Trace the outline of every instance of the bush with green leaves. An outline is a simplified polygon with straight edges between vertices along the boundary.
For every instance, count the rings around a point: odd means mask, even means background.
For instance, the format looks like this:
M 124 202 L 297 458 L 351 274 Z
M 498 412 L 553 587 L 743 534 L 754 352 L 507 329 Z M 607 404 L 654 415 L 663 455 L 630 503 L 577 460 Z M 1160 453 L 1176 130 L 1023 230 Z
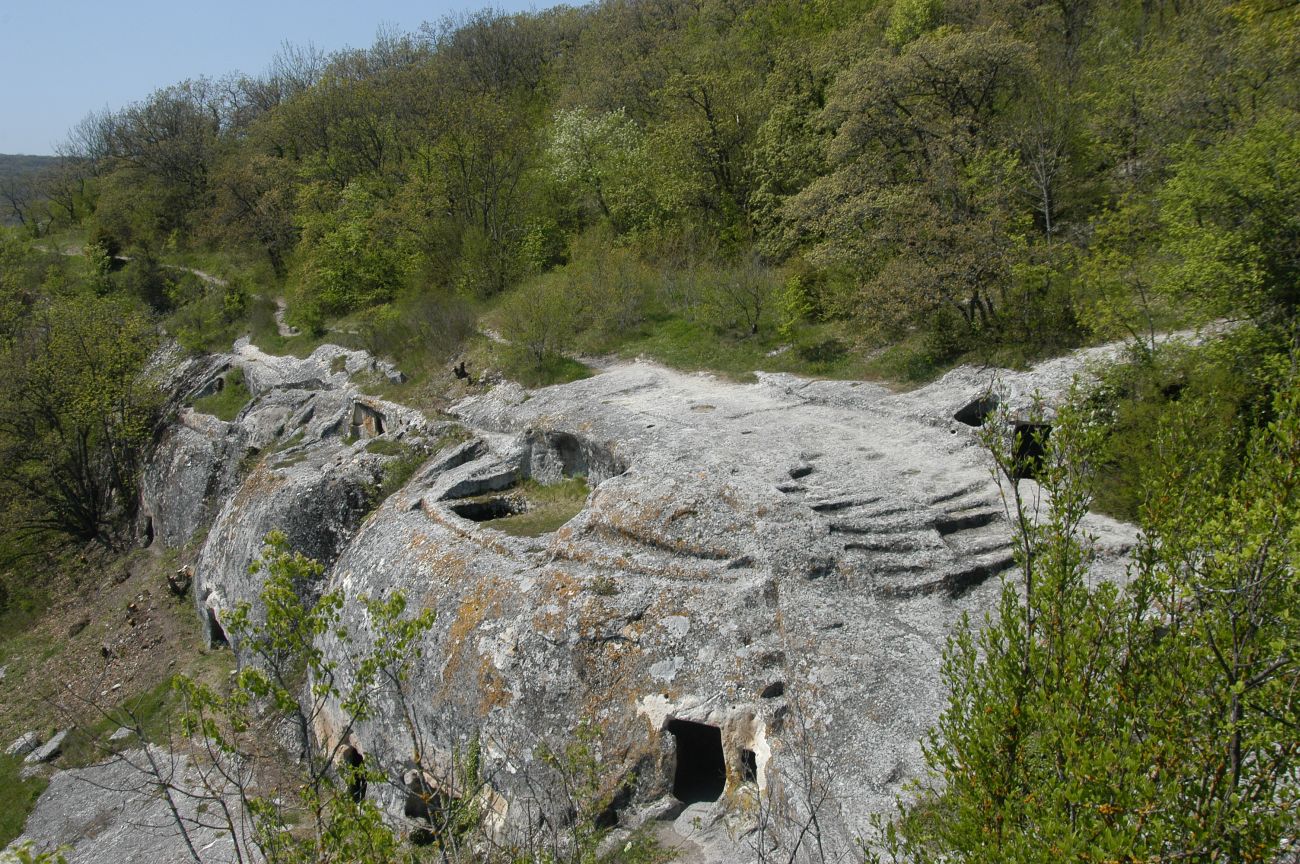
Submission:
M 350 793 L 360 782 L 382 782 L 382 773 L 347 765 L 343 755 L 356 724 L 373 715 L 381 695 L 404 686 L 420 657 L 419 640 L 434 622 L 431 609 L 410 614 L 403 594 L 396 592 L 384 599 L 358 598 L 366 613 L 367 633 L 351 633 L 342 621 L 343 594 L 331 590 L 310 601 L 323 574 L 323 565 L 290 550 L 285 535 L 273 531 L 253 571 L 264 580 L 257 607 L 241 603 L 222 622 L 243 662 L 224 691 L 186 677 L 178 678 L 175 685 L 184 698 L 182 732 L 203 742 L 208 758 L 199 773 L 215 795 L 234 786 L 252 821 L 252 832 L 239 831 L 238 815 L 226 826 L 237 843 L 250 844 L 271 864 L 342 862 L 408 862 L 413 855 L 374 804 Z M 274 769 L 285 757 L 268 738 L 277 718 L 289 722 L 298 751 L 289 772 Z M 337 736 L 326 742 L 316 737 L 327 711 L 333 711 Z M 340 660 L 326 654 L 321 642 L 326 636 L 337 640 L 345 649 Z M 267 779 L 277 776 L 286 778 L 278 784 Z
M 1292 367 L 1276 396 L 1273 421 L 1250 436 L 1239 469 L 1219 450 L 1230 442 L 1206 440 L 1185 417 L 1160 429 L 1164 476 L 1154 476 L 1127 585 L 1088 579 L 1092 547 L 1084 527 L 1097 433 L 1074 410 L 1061 412 L 1039 475 L 1042 498 L 1029 481 L 1013 481 L 1011 446 L 994 431 L 989 438 L 1017 528 L 1018 578 L 1005 583 L 996 616 L 980 627 L 966 620 L 949 643 L 942 669 L 949 703 L 923 748 L 929 772 L 880 839 L 896 859 L 918 862 L 1119 861 L 1274 861 L 1293 832 L 1300 799 L 1294 780 L 1300 761 L 1300 657 L 1300 587 L 1294 572 L 1300 557 L 1300 382 Z

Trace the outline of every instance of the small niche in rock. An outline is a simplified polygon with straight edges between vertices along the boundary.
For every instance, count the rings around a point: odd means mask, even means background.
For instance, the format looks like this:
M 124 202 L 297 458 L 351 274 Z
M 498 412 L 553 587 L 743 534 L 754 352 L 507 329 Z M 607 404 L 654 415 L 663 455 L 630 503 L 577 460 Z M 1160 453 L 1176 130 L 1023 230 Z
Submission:
M 206 612 L 207 635 L 208 645 L 212 649 L 229 647 L 229 640 L 220 622 L 216 612 L 213 608 L 209 607 Z
M 760 694 L 760 698 L 769 699 L 774 698 L 778 698 L 784 695 L 785 689 L 785 685 L 783 681 L 776 681 L 764 687 Z
M 978 427 L 983 426 L 987 419 L 996 411 L 1000 404 L 1000 399 L 995 394 L 986 394 L 970 402 L 955 413 L 952 419 L 971 427 Z
M 722 796 L 726 782 L 726 769 L 720 729 L 714 726 L 674 718 L 667 724 L 667 731 L 674 736 L 676 761 L 673 786 L 673 795 L 685 804 L 716 801 Z
M 742 782 L 757 782 L 758 776 L 756 753 L 748 749 L 742 749 L 741 753 L 740 768 L 740 778 Z
M 146 517 L 144 529 L 144 538 L 143 546 L 147 548 L 153 544 L 155 538 L 154 521 L 152 516 Z
M 612 453 L 608 447 L 571 433 L 556 431 L 534 431 L 529 433 L 530 454 L 528 465 L 528 476 L 544 484 L 552 484 L 564 478 L 580 478 L 590 481 L 592 486 L 598 485 L 605 480 L 626 473 L 627 464 Z
M 345 781 L 347 793 L 354 803 L 360 804 L 365 798 L 367 790 L 367 782 L 364 771 L 364 756 L 354 747 L 348 746 L 343 748 L 340 757 L 340 771 Z
M 526 502 L 514 497 L 499 496 L 478 500 L 470 500 L 451 505 L 450 509 L 459 516 L 477 522 L 489 522 L 525 512 L 527 508 Z
M 449 508 L 458 515 L 476 522 L 490 523 L 493 529 L 518 537 L 538 537 L 555 531 L 576 516 L 584 507 L 590 490 L 583 477 L 568 477 L 545 485 L 531 478 L 515 485 L 509 495 L 485 495 L 474 498 L 459 499 L 449 504 Z
M 354 405 L 350 427 L 350 436 L 354 438 L 371 438 L 385 434 L 385 418 L 382 413 L 358 401 Z
M 411 843 L 418 846 L 430 845 L 436 841 L 444 826 L 445 820 L 444 816 L 451 801 L 444 795 L 435 791 L 423 777 L 415 775 L 406 782 L 407 794 L 403 812 L 407 818 L 424 824 L 410 833 L 409 839 Z
M 1036 477 L 1042 465 L 1042 461 L 1046 454 L 1046 445 L 1052 429 L 1051 424 L 1035 422 L 1017 422 L 1014 427 L 1012 475 L 1014 479 L 1032 479 Z

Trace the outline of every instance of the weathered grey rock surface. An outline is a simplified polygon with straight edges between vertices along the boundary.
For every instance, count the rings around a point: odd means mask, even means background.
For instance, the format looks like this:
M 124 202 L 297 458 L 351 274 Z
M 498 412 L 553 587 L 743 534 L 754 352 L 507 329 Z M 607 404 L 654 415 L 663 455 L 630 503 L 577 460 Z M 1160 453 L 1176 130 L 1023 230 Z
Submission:
M 773 795 L 796 821 L 809 815 L 801 793 L 810 751 L 830 794 L 819 819 L 831 847 L 848 850 L 872 813 L 888 809 L 904 781 L 921 770 L 919 741 L 943 704 L 938 670 L 944 639 L 960 615 L 990 610 L 1012 553 L 999 492 L 972 429 L 876 385 L 769 376 L 745 386 L 640 363 L 615 365 L 591 379 L 527 394 L 509 384 L 455 406 L 454 412 L 481 437 L 474 459 L 423 473 L 365 523 L 331 570 L 331 584 L 352 595 L 402 590 L 439 613 L 412 688 L 425 746 L 447 760 L 475 732 L 488 742 L 517 742 L 488 752 L 498 792 L 512 803 L 528 795 L 530 743 L 564 738 L 585 717 L 600 728 L 605 759 L 633 808 L 674 792 L 706 797 L 704 823 L 730 833 L 745 850 L 746 819 L 728 821 L 747 794 Z M 517 477 L 585 473 L 594 486 L 585 510 L 557 533 L 538 539 L 514 538 L 456 514 L 457 500 L 507 486 Z M 381 763 L 402 766 L 412 748 L 396 709 L 355 730 L 356 747 Z M 726 772 L 724 785 L 683 793 L 684 784 L 706 786 L 716 763 Z
M 16 738 L 5 750 L 5 755 L 15 757 L 25 756 L 38 748 L 41 743 L 41 736 L 35 731 L 29 731 Z
M 63 848 L 67 864 L 158 864 L 193 860 L 173 815 L 154 780 L 140 768 L 149 764 L 142 751 L 133 751 L 102 765 L 56 773 L 27 821 L 24 833 L 9 848 L 31 843 L 35 852 Z M 208 864 L 233 864 L 237 861 L 231 832 L 204 826 L 214 821 L 210 814 L 218 812 L 215 798 L 204 791 L 194 769 L 185 758 L 154 748 L 152 754 L 168 783 L 174 787 L 171 797 L 197 851 Z M 233 812 L 239 813 L 237 797 L 228 796 L 226 802 Z M 244 861 L 256 860 L 244 843 L 240 833 Z
M 244 343 L 188 376 L 192 396 L 238 365 L 255 397 L 231 424 L 183 411 L 151 460 L 143 497 L 156 539 L 172 547 L 203 537 L 195 565 L 194 598 L 218 642 L 225 610 L 256 597 L 260 584 L 247 570 L 269 529 L 284 530 L 295 548 L 328 564 L 326 583 L 352 598 L 401 592 L 438 615 L 405 693 L 385 692 L 372 718 L 351 728 L 336 706 L 316 732 L 330 743 L 341 740 L 394 781 L 370 792 L 401 823 L 406 783 L 464 796 L 449 767 L 473 740 L 480 742 L 486 786 L 477 792 L 501 833 L 565 817 L 548 796 L 536 746 L 568 741 L 581 721 L 591 722 L 614 802 L 610 820 L 677 819 L 671 835 L 690 861 L 741 861 L 755 857 L 754 846 L 789 843 L 765 821 L 773 812 L 798 829 L 816 799 L 823 848 L 848 854 L 872 813 L 883 812 L 921 767 L 920 740 L 943 706 L 939 667 L 944 640 L 963 613 L 978 618 L 992 608 L 1013 554 L 1003 501 L 974 428 L 988 415 L 991 370 L 958 370 L 924 389 L 900 395 L 875 384 L 760 375 L 757 383 L 738 384 L 639 362 L 612 364 L 588 380 L 531 392 L 505 383 L 452 409 L 468 433 L 445 441 L 446 427 L 404 407 L 360 395 L 353 376 L 393 374 L 363 354 L 326 345 L 307 359 L 271 357 Z M 583 511 L 557 531 L 535 538 L 512 537 L 492 526 L 512 489 L 527 478 L 545 484 L 580 474 L 592 488 Z M 1002 399 L 1021 411 L 1034 390 L 1057 399 L 1089 357 L 1066 358 L 1025 373 L 1003 373 Z M 406 486 L 380 503 L 375 493 L 392 448 L 370 446 L 372 439 L 407 444 L 430 455 Z M 1099 574 L 1119 576 L 1134 532 L 1128 525 L 1097 519 Z M 348 628 L 367 639 L 362 605 L 347 604 Z M 339 660 L 348 648 L 327 635 L 326 653 Z

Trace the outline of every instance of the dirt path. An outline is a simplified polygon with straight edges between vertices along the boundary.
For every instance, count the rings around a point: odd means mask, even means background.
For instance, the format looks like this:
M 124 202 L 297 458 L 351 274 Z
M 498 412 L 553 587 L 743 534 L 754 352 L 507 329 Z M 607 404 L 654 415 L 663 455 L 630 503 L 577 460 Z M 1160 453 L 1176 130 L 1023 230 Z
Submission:
M 300 334 L 301 330 L 288 324 L 286 320 L 287 308 L 287 302 L 282 298 L 277 298 L 274 316 L 278 334 L 282 338 L 292 338 Z

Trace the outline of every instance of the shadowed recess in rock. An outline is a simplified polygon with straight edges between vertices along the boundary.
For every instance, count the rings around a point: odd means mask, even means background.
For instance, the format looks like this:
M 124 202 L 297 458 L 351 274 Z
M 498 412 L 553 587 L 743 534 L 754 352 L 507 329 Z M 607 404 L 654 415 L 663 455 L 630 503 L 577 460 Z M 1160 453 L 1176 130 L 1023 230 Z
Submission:
M 953 415 L 953 419 L 968 426 L 975 427 L 983 426 L 989 416 L 995 412 L 1000 403 L 999 396 L 988 394 L 975 399 L 960 409 Z
M 349 746 L 342 749 L 340 757 L 341 772 L 344 776 L 348 795 L 355 803 L 359 804 L 365 799 L 367 790 L 367 782 L 364 771 L 364 756 L 355 748 Z
M 721 732 L 719 727 L 677 719 L 668 722 L 667 731 L 674 736 L 676 747 L 676 763 L 673 787 L 673 795 L 685 804 L 718 800 L 724 791 L 726 779 L 726 768 L 722 745 Z
M 451 506 L 451 510 L 459 516 L 477 522 L 485 522 L 500 519 L 523 512 L 527 509 L 523 502 L 517 499 L 509 497 L 495 497 L 484 500 L 465 501 Z
M 1052 430 L 1051 424 L 1031 422 L 1017 422 L 1014 427 L 1013 473 L 1015 479 L 1035 478 L 1040 470 L 1046 451 L 1047 442 Z
M 207 631 L 208 643 L 210 648 L 222 648 L 229 647 L 229 640 L 224 630 L 214 609 L 208 607 L 207 612 Z

